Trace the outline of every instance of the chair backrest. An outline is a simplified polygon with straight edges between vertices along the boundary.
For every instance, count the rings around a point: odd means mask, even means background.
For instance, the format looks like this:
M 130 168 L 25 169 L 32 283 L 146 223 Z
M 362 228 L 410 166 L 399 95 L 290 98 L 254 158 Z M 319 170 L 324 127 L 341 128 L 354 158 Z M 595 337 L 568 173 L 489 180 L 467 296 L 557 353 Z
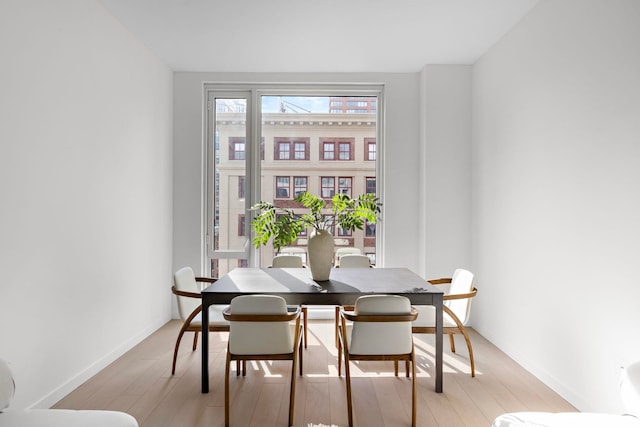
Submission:
M 336 249 L 335 258 L 336 256 L 336 264 L 338 264 L 340 259 L 345 255 L 352 254 L 356 254 L 358 255 L 362 253 L 360 249 L 359 248 L 351 247 L 341 247 Z
M 467 270 L 463 269 L 456 269 L 452 277 L 452 281 L 449 290 L 448 295 L 463 294 L 471 292 L 473 289 L 473 274 Z M 465 326 L 468 321 L 470 313 L 471 302 L 472 298 L 464 298 L 466 299 L 449 300 L 445 302 L 447 306 L 460 320 Z
M 389 322 L 354 321 L 349 349 L 350 354 L 364 355 L 369 354 L 377 355 L 384 354 L 403 354 L 410 353 L 412 349 L 412 321 Z M 368 295 L 357 298 L 353 312 L 357 315 L 377 316 L 394 315 L 407 315 L 411 313 L 411 305 L 408 298 L 395 295 Z
M 352 254 L 342 255 L 339 261 L 339 268 L 370 268 L 370 262 L 369 257 L 365 255 Z
M 302 258 L 296 255 L 278 255 L 273 258 L 272 263 L 272 267 L 277 268 L 302 268 L 303 266 Z
M 634 416 L 640 418 L 640 361 L 636 361 L 625 368 L 622 373 L 620 383 L 620 390 L 622 402 L 626 413 Z
M 287 354 L 293 351 L 293 338 L 289 321 L 238 321 L 230 320 L 229 351 L 234 354 L 250 355 L 261 354 Z M 244 295 L 233 298 L 229 307 L 229 312 L 233 315 L 260 315 L 287 314 L 287 304 L 283 297 L 272 295 Z
M 177 290 L 195 293 L 200 293 L 202 289 L 196 280 L 195 275 L 191 267 L 184 267 L 174 272 L 174 283 Z M 198 299 L 180 296 L 177 296 L 177 302 L 179 314 L 182 320 L 184 320 L 202 303 Z
M 8 408 L 15 394 L 15 383 L 10 369 L 6 361 L 0 359 L 0 413 L 4 409 Z

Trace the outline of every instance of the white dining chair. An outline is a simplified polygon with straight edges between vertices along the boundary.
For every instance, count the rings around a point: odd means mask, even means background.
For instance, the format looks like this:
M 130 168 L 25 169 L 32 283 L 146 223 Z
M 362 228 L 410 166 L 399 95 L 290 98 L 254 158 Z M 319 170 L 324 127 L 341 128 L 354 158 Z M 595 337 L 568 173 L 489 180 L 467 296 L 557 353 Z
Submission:
M 341 256 L 339 260 L 338 267 L 341 268 L 371 268 L 370 260 L 368 256 L 359 254 L 346 254 Z
M 339 343 L 338 352 L 338 372 L 341 376 L 341 364 L 343 354 L 345 366 L 348 416 L 349 427 L 353 426 L 352 392 L 351 385 L 350 362 L 355 361 L 390 360 L 396 362 L 403 361 L 411 365 L 412 389 L 412 415 L 411 425 L 415 427 L 416 423 L 416 390 L 415 355 L 411 325 L 418 315 L 417 311 L 412 307 L 408 298 L 395 295 L 368 295 L 357 298 L 353 313 L 341 308 L 340 313 Z
M 471 376 L 475 378 L 475 365 L 471 341 L 466 331 L 465 326 L 469 321 L 472 299 L 477 295 L 477 290 L 473 285 L 474 276 L 470 271 L 463 269 L 455 269 L 452 278 L 433 279 L 427 281 L 434 285 L 450 285 L 448 290 L 443 297 L 443 333 L 449 336 L 451 351 L 455 353 L 455 347 L 454 334 L 462 334 L 467 346 L 470 362 Z M 425 306 L 415 305 L 419 313 L 418 319 L 413 324 L 413 333 L 436 334 L 435 319 L 436 312 L 434 306 L 430 305 Z
M 197 347 L 198 336 L 202 329 L 201 313 L 202 309 L 201 298 L 201 292 L 203 288 L 216 283 L 217 279 L 213 278 L 200 277 L 196 277 L 191 267 L 184 267 L 174 272 L 174 284 L 172 287 L 172 293 L 176 296 L 179 315 L 183 323 L 175 343 L 171 374 L 175 374 L 178 352 L 181 340 L 185 332 L 194 332 L 192 348 L 194 352 Z M 222 312 L 226 305 L 212 305 L 209 309 L 209 332 L 225 332 L 229 331 L 229 324 L 223 317 Z
M 230 306 L 223 311 L 224 318 L 230 323 L 230 328 L 225 373 L 225 426 L 229 427 L 230 413 L 230 401 L 229 378 L 231 361 L 242 361 L 245 366 L 247 360 L 292 360 L 289 405 L 289 426 L 293 425 L 294 402 L 296 378 L 295 371 L 298 364 L 300 376 L 303 372 L 302 361 L 302 327 L 300 323 L 301 308 L 296 306 L 291 312 L 283 297 L 272 295 L 242 295 L 232 299 Z M 243 368 L 243 377 L 245 372 Z
M 305 268 L 301 257 L 296 255 L 275 255 L 272 261 L 271 267 L 276 268 Z M 304 348 L 307 348 L 308 340 L 308 309 L 306 305 L 301 305 L 303 326 L 303 334 Z

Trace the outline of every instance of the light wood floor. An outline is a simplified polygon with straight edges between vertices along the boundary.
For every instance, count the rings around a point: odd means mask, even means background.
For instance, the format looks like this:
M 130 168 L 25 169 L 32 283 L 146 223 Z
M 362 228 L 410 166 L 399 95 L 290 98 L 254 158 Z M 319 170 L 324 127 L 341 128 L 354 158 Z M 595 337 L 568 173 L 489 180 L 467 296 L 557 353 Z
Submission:
M 175 376 L 171 376 L 171 361 L 180 321 L 171 321 L 159 330 L 55 405 L 56 408 L 83 409 L 105 409 L 125 411 L 135 416 L 141 427 L 208 427 L 224 425 L 224 366 L 227 333 L 210 333 L 210 394 L 200 393 L 200 346 L 196 352 L 191 351 L 191 334 L 186 335 L 182 342 Z M 529 410 L 544 411 L 576 411 L 573 407 L 477 333 L 470 330 L 476 361 L 476 378 L 470 378 L 466 346 L 461 336 L 456 336 L 456 352 L 451 354 L 446 337 L 444 359 L 444 392 L 438 395 L 434 390 L 434 336 L 416 335 L 418 402 L 418 426 L 451 427 L 489 427 L 496 416 L 505 412 Z M 347 426 L 346 394 L 344 376 L 337 377 L 337 352 L 334 346 L 333 321 L 310 321 L 309 347 L 304 354 L 304 376 L 297 379 L 294 425 L 307 427 L 316 424 Z M 250 363 L 246 377 L 231 375 L 231 425 L 236 427 L 257 426 L 287 426 L 290 362 Z M 354 407 L 354 425 L 360 427 L 393 427 L 410 425 L 411 397 L 411 381 L 403 376 L 393 377 L 393 362 L 352 363 Z

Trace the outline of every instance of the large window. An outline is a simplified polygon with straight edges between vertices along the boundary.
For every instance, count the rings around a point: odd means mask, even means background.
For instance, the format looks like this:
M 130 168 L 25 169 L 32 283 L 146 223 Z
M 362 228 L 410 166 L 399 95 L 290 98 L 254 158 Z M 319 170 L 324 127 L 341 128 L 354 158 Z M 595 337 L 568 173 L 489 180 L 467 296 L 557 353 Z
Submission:
M 307 88 L 294 88 L 289 85 L 231 85 L 207 84 L 205 88 L 207 103 L 207 123 L 205 127 L 207 136 L 206 229 L 204 255 L 213 277 L 218 277 L 239 266 L 268 266 L 276 252 L 270 245 L 253 248 L 250 221 L 252 213 L 249 208 L 259 200 L 271 201 L 277 206 L 302 213 L 307 212 L 293 199 L 305 190 L 319 195 L 329 203 L 334 194 L 340 193 L 355 197 L 364 193 L 375 193 L 381 140 L 377 124 L 381 113 L 376 109 L 382 93 L 382 86 L 372 85 L 330 87 L 316 84 Z M 364 230 L 348 231 L 336 226 L 333 231 L 337 247 L 354 246 L 380 260 L 376 228 L 368 224 Z M 309 230 L 304 230 L 292 245 L 280 251 L 305 255 Z M 328 220 L 331 211 L 327 209 L 323 213 Z

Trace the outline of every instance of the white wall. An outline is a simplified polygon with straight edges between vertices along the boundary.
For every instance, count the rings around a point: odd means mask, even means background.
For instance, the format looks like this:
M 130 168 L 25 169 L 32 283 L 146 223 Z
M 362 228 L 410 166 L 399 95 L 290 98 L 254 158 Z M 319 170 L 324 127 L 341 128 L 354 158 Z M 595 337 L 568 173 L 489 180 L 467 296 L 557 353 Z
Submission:
M 422 188 L 420 192 L 422 199 L 419 223 L 420 229 L 420 259 L 423 264 L 422 275 L 426 278 L 450 277 L 456 268 L 471 268 L 471 144 L 471 65 L 428 65 L 421 72 L 421 132 L 420 157 L 422 164 L 420 168 Z
M 640 271 L 637 266 L 640 259 L 640 166 L 640 3 L 632 0 L 549 0 L 540 2 L 522 22 L 473 66 L 473 149 L 472 254 L 479 292 L 474 310 L 476 329 L 582 410 L 620 412 L 617 384 L 619 365 L 640 358 L 640 309 Z M 522 407 L 505 409 L 537 409 L 522 401 Z
M 17 380 L 17 393 L 13 407 L 49 406 L 169 319 L 171 299 L 172 193 L 172 72 L 145 49 L 94 1 L 82 0 L 8 0 L 0 5 L 0 122 L 0 333 L 0 356 L 9 362 Z
M 418 214 L 420 199 L 418 188 L 420 161 L 416 154 L 419 150 L 419 119 L 420 73 L 394 74 L 282 74 L 212 73 L 185 73 L 179 72 L 175 74 L 174 89 L 175 169 L 174 190 L 175 194 L 174 215 L 175 219 L 174 238 L 174 268 L 188 264 L 200 269 L 201 209 L 202 119 L 203 82 L 228 82 L 232 81 L 252 83 L 275 82 L 352 82 L 381 83 L 385 85 L 386 116 L 385 125 L 385 184 L 384 217 L 386 230 L 384 262 L 386 266 L 406 266 L 419 272 L 421 263 L 418 252 L 419 238 L 417 232 L 421 219 Z

